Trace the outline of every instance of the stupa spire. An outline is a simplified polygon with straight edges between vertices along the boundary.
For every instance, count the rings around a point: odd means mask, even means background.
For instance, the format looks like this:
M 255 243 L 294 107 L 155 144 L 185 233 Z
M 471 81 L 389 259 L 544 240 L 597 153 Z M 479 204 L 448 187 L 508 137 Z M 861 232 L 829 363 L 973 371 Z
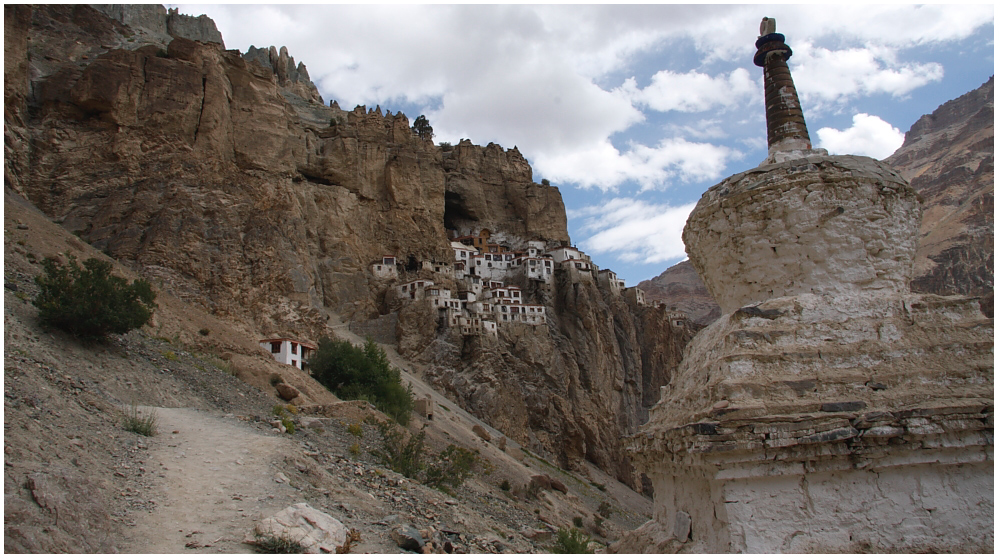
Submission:
M 802 110 L 787 62 L 793 52 L 785 42 L 785 36 L 775 32 L 775 19 L 766 17 L 761 22 L 760 35 L 756 41 L 757 52 L 754 57 L 754 64 L 763 68 L 764 80 L 769 160 L 774 160 L 775 154 L 783 152 L 802 152 L 813 150 Z

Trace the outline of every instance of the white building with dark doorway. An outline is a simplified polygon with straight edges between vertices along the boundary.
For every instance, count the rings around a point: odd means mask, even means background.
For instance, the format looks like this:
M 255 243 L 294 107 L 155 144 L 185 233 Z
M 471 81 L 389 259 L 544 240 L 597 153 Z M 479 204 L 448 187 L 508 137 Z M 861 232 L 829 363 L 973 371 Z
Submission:
M 299 369 L 307 369 L 308 361 L 311 354 L 317 350 L 316 346 L 312 344 L 289 338 L 272 338 L 268 339 L 261 339 L 259 342 L 260 346 L 272 354 L 273 357 L 280 363 L 293 366 Z

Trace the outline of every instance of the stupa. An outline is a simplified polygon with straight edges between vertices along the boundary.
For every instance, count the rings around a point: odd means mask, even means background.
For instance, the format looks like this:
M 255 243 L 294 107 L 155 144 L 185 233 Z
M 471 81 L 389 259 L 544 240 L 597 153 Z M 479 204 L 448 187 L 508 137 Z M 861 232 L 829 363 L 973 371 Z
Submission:
M 627 444 L 633 462 L 653 481 L 655 518 L 611 548 L 618 552 L 831 552 L 993 552 L 993 325 L 972 297 L 915 295 L 908 290 L 921 215 L 919 199 L 907 182 L 889 166 L 865 156 L 831 156 L 812 147 L 787 62 L 792 53 L 771 19 L 764 18 L 754 60 L 764 71 L 769 154 L 761 166 L 728 178 L 706 191 L 686 223 L 683 238 L 691 261 L 724 313 L 694 338 L 646 424 Z

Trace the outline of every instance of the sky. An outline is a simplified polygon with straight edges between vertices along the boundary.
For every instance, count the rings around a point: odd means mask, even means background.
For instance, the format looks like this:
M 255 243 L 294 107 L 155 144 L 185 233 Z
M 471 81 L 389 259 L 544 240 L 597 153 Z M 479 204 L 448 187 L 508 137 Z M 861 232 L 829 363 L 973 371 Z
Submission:
M 814 146 L 836 154 L 858 154 L 883 159 L 902 145 L 906 131 L 922 115 L 986 82 L 994 72 L 994 6 L 989 3 L 968 5 L 851 4 L 831 5 L 706 5 L 660 4 L 620 5 L 414 5 L 169 4 L 186 14 L 212 16 L 230 50 L 284 45 L 297 62 L 303 62 L 325 101 L 335 100 L 347 111 L 359 104 L 404 113 L 412 120 L 423 113 L 434 128 L 435 141 L 457 144 L 460 139 L 518 149 L 532 165 L 535 182 L 547 178 L 563 195 L 572 243 L 589 254 L 599 267 L 612 269 L 632 287 L 686 258 L 681 235 L 684 223 L 703 192 L 730 175 L 758 166 L 767 155 L 762 72 L 752 61 L 761 17 L 772 17 L 794 53 L 789 62 Z

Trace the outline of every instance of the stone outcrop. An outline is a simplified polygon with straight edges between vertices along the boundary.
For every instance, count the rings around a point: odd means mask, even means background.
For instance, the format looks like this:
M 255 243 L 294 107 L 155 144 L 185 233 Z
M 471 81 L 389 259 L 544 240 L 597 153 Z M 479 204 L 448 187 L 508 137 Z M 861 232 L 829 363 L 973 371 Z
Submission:
M 569 244 L 564 206 L 557 187 L 539 185 L 533 182 L 531 168 L 517 149 L 506 150 L 492 143 L 484 147 L 474 145 L 468 140 L 462 140 L 459 144 L 444 150 L 442 164 L 446 172 L 445 211 L 444 222 L 447 229 L 456 231 L 459 235 L 478 234 L 483 227 L 499 234 L 495 239 L 499 242 L 517 243 L 536 236 L 562 244 Z M 505 209 L 514 208 L 514 213 Z
M 149 36 L 151 40 L 167 43 L 173 38 L 182 38 L 200 42 L 224 44 L 223 38 L 212 19 L 205 15 L 196 17 L 178 13 L 177 9 L 166 9 L 160 4 L 105 5 L 95 4 L 90 6 L 133 30 Z
M 923 200 L 924 213 L 920 228 L 920 243 L 916 257 L 912 289 L 917 292 L 945 295 L 970 295 L 980 297 L 985 314 L 993 316 L 994 236 L 993 200 L 994 182 L 993 77 L 979 88 L 942 105 L 931 114 L 922 116 L 907 133 L 902 147 L 885 161 L 907 179 Z
M 651 412 L 651 420 L 628 442 L 631 456 L 652 481 L 655 497 L 655 521 L 618 544 L 619 552 L 984 552 L 993 550 L 993 327 L 973 297 L 912 294 L 908 289 L 920 221 L 916 192 L 888 165 L 860 156 L 789 155 L 777 150 L 772 162 L 729 178 L 706 192 L 690 216 L 683 235 L 690 260 L 721 307 L 723 316 L 691 340 L 679 367 Z
M 497 338 L 461 336 L 450 329 L 424 335 L 420 344 L 400 345 L 414 361 L 426 363 L 425 378 L 462 406 L 520 444 L 542 454 L 554 457 L 563 468 L 580 469 L 588 461 L 637 489 L 642 487 L 640 478 L 624 452 L 623 439 L 648 419 L 648 408 L 658 399 L 659 387 L 667 383 L 693 331 L 687 324 L 674 325 L 664 309 L 627 304 L 619 295 L 600 289 L 593 277 L 557 270 L 551 292 L 520 281 L 526 292 L 546 305 L 546 325 L 509 325 L 499 331 Z M 412 312 L 400 313 L 400 332 L 429 333 L 437 322 Z
M 272 46 L 267 49 L 258 49 L 251 44 L 247 52 L 243 54 L 244 59 L 257 62 L 264 67 L 272 70 L 277 80 L 278 85 L 306 100 L 323 104 L 323 100 L 316 87 L 310 79 L 307 69 L 303 63 L 295 64 L 294 57 L 289 56 L 286 47 L 282 46 L 279 50 Z

